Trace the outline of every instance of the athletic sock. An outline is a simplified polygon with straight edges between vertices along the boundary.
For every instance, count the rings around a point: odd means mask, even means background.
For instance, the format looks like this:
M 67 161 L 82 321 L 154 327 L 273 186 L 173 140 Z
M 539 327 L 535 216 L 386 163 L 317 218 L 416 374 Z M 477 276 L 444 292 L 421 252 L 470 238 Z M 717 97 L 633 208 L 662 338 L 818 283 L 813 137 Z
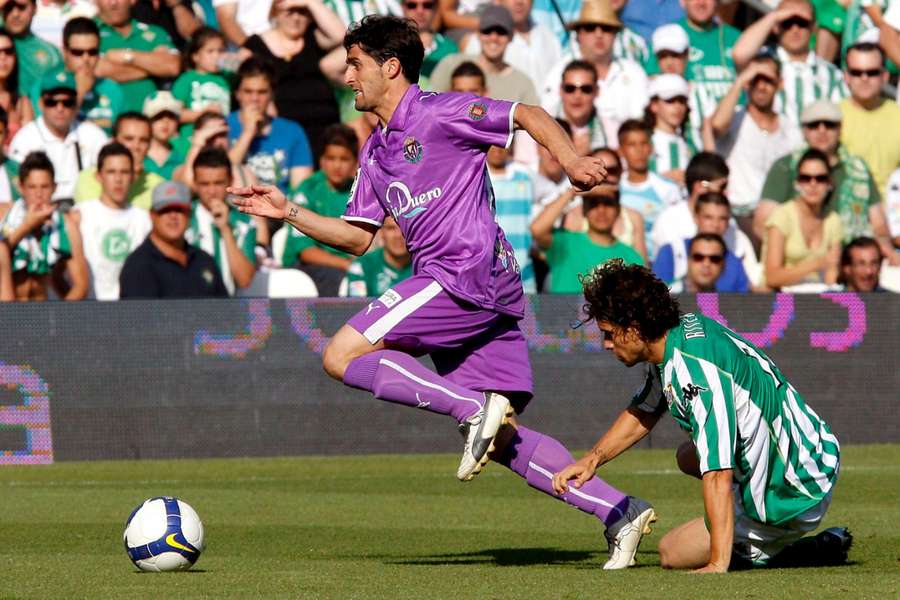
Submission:
M 517 431 L 501 456 L 494 461 L 506 466 L 514 472 L 526 479 L 528 485 L 600 519 L 607 526 L 614 523 L 622 517 L 627 509 L 629 501 L 627 496 L 604 481 L 596 475 L 579 489 L 570 486 L 568 491 L 561 495 L 556 495 L 552 486 L 553 475 L 574 462 L 574 458 L 560 442 L 546 435 L 518 426 Z
M 402 352 L 390 350 L 379 350 L 354 359 L 347 367 L 343 380 L 346 385 L 371 392 L 379 399 L 424 409 L 436 413 L 451 415 L 459 422 L 463 422 L 482 408 L 485 401 L 484 394 L 455 384 L 426 368 L 413 357 Z

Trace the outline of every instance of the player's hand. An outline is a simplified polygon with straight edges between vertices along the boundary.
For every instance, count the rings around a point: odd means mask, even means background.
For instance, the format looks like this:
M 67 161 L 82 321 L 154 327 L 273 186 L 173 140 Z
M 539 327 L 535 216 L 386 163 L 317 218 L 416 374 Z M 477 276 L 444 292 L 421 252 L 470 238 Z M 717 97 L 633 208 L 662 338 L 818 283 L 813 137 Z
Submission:
M 210 212 L 213 218 L 213 222 L 219 230 L 224 231 L 229 228 L 229 206 L 222 200 L 217 199 L 212 201 L 210 207 Z
M 277 186 L 265 185 L 256 185 L 249 187 L 227 187 L 227 192 L 233 195 L 233 202 L 240 211 L 247 214 L 281 220 L 285 218 L 285 209 L 288 203 L 284 195 Z
M 557 494 L 562 494 L 568 491 L 570 479 L 572 487 L 578 489 L 595 475 L 596 464 L 589 457 L 585 457 L 578 461 L 568 466 L 554 475 L 552 483 L 554 490 Z
M 728 570 L 726 566 L 719 565 L 715 563 L 710 563 L 705 566 L 690 572 L 698 574 L 711 573 L 726 573 Z
M 601 159 L 597 157 L 587 156 L 577 158 L 565 166 L 565 170 L 568 177 L 573 186 L 580 191 L 585 191 L 589 190 L 605 181 L 607 174 L 605 165 Z

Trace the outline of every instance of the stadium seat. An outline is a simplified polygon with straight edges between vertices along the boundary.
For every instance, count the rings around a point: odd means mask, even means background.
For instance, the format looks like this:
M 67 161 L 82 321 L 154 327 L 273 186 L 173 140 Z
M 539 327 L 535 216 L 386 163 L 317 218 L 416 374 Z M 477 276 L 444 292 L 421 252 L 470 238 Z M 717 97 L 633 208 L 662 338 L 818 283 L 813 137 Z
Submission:
M 289 227 L 285 225 L 281 227 L 272 235 L 271 240 L 272 256 L 274 260 L 279 267 L 283 267 L 285 266 L 282 261 L 285 247 L 289 231 Z
M 318 297 L 318 292 L 315 283 L 306 273 L 295 269 L 272 269 L 270 270 L 257 272 L 249 287 L 238 291 L 237 296 L 242 297 L 294 298 L 303 297 Z

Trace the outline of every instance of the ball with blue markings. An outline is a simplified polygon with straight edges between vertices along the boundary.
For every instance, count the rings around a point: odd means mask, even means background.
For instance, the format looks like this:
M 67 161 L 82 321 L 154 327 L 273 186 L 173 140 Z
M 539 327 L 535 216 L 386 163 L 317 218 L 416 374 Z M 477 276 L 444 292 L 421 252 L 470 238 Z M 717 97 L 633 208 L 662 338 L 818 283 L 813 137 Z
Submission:
M 188 503 L 173 497 L 155 497 L 145 501 L 132 512 L 126 523 L 123 539 L 126 551 L 133 564 L 143 571 L 164 571 L 187 570 L 195 563 L 204 548 L 204 532 L 203 525 L 196 511 Z

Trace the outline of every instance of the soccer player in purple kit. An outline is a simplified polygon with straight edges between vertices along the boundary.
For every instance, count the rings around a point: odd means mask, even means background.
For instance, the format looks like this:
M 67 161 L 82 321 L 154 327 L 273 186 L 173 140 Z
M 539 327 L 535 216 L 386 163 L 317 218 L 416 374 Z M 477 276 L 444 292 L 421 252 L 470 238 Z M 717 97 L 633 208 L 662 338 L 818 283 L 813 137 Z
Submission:
M 493 196 L 486 169 L 486 152 L 491 145 L 508 146 L 516 129 L 524 129 L 560 162 L 575 188 L 588 191 L 603 181 L 606 173 L 600 158 L 580 157 L 559 125 L 541 108 L 467 94 L 424 92 L 416 85 L 424 51 L 414 23 L 394 17 L 368 16 L 348 30 L 343 43 L 348 54 L 345 81 L 355 93 L 355 109 L 374 113 L 380 121 L 360 153 L 360 166 L 345 213 L 340 219 L 323 217 L 287 201 L 276 186 L 230 189 L 241 212 L 283 220 L 307 236 L 356 255 L 364 254 L 385 217 L 391 215 L 400 226 L 413 259 L 413 276 L 396 285 L 349 320 L 334 336 L 324 351 L 323 364 L 327 374 L 351 387 L 370 391 L 377 398 L 454 417 L 466 441 L 457 477 L 464 482 L 474 477 L 491 458 L 527 480 L 529 485 L 600 519 L 605 524 L 610 556 L 603 568 L 618 569 L 633 565 L 637 546 L 656 516 L 650 504 L 622 493 L 597 477 L 556 497 L 552 484 L 552 475 L 574 461 L 561 442 L 517 424 L 513 413 L 521 413 L 533 395 L 527 342 L 517 324 L 524 314 L 525 299 L 513 250 L 493 217 Z M 438 373 L 425 368 L 414 356 L 430 354 Z

